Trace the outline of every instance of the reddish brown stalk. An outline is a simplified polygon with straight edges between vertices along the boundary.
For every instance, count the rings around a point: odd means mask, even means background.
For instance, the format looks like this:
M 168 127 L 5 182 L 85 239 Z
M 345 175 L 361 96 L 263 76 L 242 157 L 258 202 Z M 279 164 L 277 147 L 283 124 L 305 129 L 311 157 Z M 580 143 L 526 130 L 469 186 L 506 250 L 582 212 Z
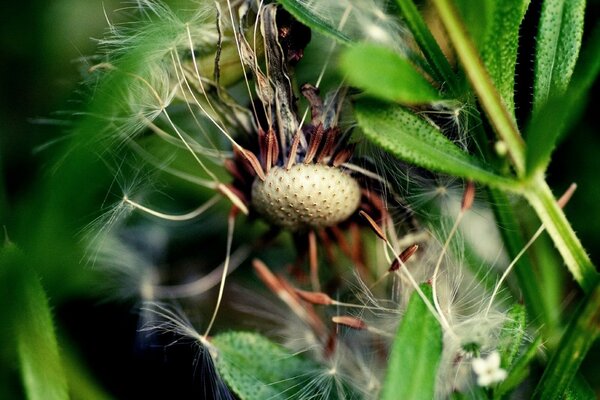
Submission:
M 393 272 L 399 269 L 401 265 L 405 264 L 415 253 L 418 249 L 420 247 L 416 244 L 413 244 L 407 248 L 393 261 L 391 266 L 388 271 Z
M 464 211 L 470 209 L 474 201 L 475 195 L 475 186 L 473 182 L 471 181 L 467 181 L 466 187 L 463 196 L 461 206 L 461 210 Z
M 347 145 L 346 147 L 339 151 L 337 155 L 336 154 L 334 158 L 332 164 L 334 167 L 338 167 L 346 162 L 350 159 L 352 155 L 354 150 L 354 146 L 352 145 Z
M 335 303 L 326 293 L 320 292 L 311 292 L 298 289 L 295 289 L 295 293 L 303 300 L 316 305 L 331 305 Z
M 358 330 L 363 330 L 367 328 L 367 324 L 363 321 L 357 318 L 348 316 L 335 316 L 331 318 L 333 319 L 332 320 L 335 324 L 342 325 Z
M 259 161 L 255 155 L 250 151 L 245 149 L 241 149 L 241 153 L 248 162 L 258 177 L 263 181 L 267 178 L 262 167 Z
M 318 291 L 320 290 L 320 286 L 318 272 L 318 263 L 317 244 L 315 231 L 311 230 L 308 234 L 309 256 L 310 274 L 313 290 Z
M 383 240 L 387 242 L 387 239 L 385 234 L 381 228 L 365 211 L 361 210 L 360 212 L 359 210 L 359 215 L 365 219 L 369 224 L 375 234 Z
M 288 160 L 286 166 L 286 170 L 288 170 L 294 165 L 297 154 L 298 147 L 300 140 L 300 132 L 298 131 L 294 136 L 291 145 Z
M 311 138 L 310 142 L 304 161 L 305 164 L 309 164 L 312 161 L 316 154 L 323 137 L 323 127 L 320 123 L 316 128 Z
M 339 130 L 338 128 L 334 128 L 326 130 L 326 137 L 325 142 L 322 148 L 317 157 L 317 163 L 323 163 L 326 157 L 330 157 L 332 153 L 333 147 L 334 149 L 335 140 L 338 136 Z

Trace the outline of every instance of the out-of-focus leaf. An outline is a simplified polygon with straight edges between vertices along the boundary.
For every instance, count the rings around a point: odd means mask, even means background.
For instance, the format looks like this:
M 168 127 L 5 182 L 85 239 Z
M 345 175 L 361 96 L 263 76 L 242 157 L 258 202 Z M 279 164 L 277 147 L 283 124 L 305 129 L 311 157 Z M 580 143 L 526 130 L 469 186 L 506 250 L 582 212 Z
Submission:
M 453 95 L 459 95 L 459 90 L 456 75 L 453 70 L 437 42 L 431 33 L 421 15 L 412 0 L 397 0 L 397 3 L 401 10 L 403 16 L 420 48 L 429 64 L 431 71 L 438 83 L 444 82 L 449 88 Z
M 386 48 L 368 44 L 360 44 L 350 48 L 342 54 L 341 63 L 342 69 L 350 83 L 372 95 L 382 99 L 408 104 L 421 104 L 436 101 L 441 99 L 438 92 L 415 68 L 410 62 L 391 50 Z
M 26 395 L 29 400 L 62 399 L 68 399 L 67 381 L 61 361 L 52 316 L 46 295 L 38 277 L 34 270 L 28 265 L 29 259 L 13 245 L 9 245 L 0 251 L 0 277 L 3 281 L 0 287 L 3 297 L 10 300 L 8 308 L 4 310 L 3 323 L 9 323 L 14 343 L 7 343 L 16 348 L 22 380 Z
M 545 0 L 542 5 L 541 16 L 538 30 L 535 60 L 534 94 L 533 103 L 535 113 L 554 95 L 562 94 L 566 89 L 572 75 L 579 52 L 583 30 L 585 0 Z
M 393 344 L 381 398 L 385 400 L 406 399 L 404 400 L 417 399 L 429 400 L 435 397 L 437 370 L 441 359 L 442 347 L 442 332 L 440 324 L 416 291 L 411 296 L 407 309 L 397 333 Z M 431 300 L 432 290 L 429 285 L 422 285 L 422 291 Z
M 485 65 L 502 99 L 510 112 L 514 114 L 514 89 L 515 69 L 519 38 L 519 28 L 529 4 L 530 0 L 507 0 L 494 2 L 491 14 L 492 18 L 485 30 L 485 40 L 480 52 Z M 478 9 L 476 5 L 471 4 L 472 8 Z
M 355 106 L 358 121 L 368 139 L 399 158 L 410 163 L 432 170 L 500 187 L 512 186 L 512 181 L 498 175 L 488 167 L 458 147 L 448 139 L 434 126 L 412 112 L 401 107 L 387 104 L 368 99 L 362 99 L 357 102 Z

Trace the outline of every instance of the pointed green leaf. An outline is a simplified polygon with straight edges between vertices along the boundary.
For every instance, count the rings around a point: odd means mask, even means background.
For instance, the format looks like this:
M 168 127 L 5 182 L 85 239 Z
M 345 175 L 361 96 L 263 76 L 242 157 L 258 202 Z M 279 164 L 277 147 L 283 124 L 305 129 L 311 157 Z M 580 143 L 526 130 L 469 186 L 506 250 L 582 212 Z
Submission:
M 0 291 L 5 299 L 10 299 L 10 303 L 3 307 L 3 323 L 8 323 L 12 334 L 9 345 L 16 349 L 22 380 L 26 395 L 28 400 L 63 399 L 68 399 L 67 381 L 61 361 L 51 311 L 45 292 L 35 271 L 29 268 L 28 264 L 30 260 L 11 244 L 0 251 Z
M 497 399 L 503 398 L 503 396 L 515 388 L 528 376 L 531 363 L 534 359 L 538 350 L 542 343 L 542 336 L 538 336 L 526 349 L 521 356 L 517 359 L 512 367 L 508 372 L 508 377 L 498 385 L 494 392 L 494 398 Z
M 458 96 L 460 91 L 456 76 L 446 57 L 427 26 L 423 18 L 412 0 L 396 0 L 405 20 L 430 66 L 434 79 L 439 83 L 444 83 L 449 87 L 450 91 L 453 95 Z
M 390 49 L 365 43 L 351 47 L 344 52 L 341 58 L 341 67 L 351 84 L 378 98 L 408 104 L 419 104 L 433 102 L 441 99 L 437 89 L 433 88 L 429 82 L 415 68 L 409 61 Z
M 409 400 L 418 399 L 429 400 L 435 397 L 437 370 L 441 359 L 442 347 L 442 331 L 438 321 L 431 313 L 426 305 L 417 292 L 414 292 L 409 302 L 407 309 L 397 333 L 393 345 L 381 397 L 382 400 L 394 400 L 398 399 Z M 430 285 L 423 285 L 421 288 L 427 297 L 431 299 L 432 291 Z
M 541 108 L 552 95 L 562 94 L 566 89 L 572 74 L 579 52 L 583 30 L 585 0 L 545 0 L 542 5 L 541 16 L 539 24 L 535 60 L 534 96 L 533 103 L 535 113 Z
M 299 21 L 310 28 L 320 33 L 330 37 L 342 43 L 349 43 L 352 39 L 333 26 L 328 20 L 313 12 L 306 3 L 298 0 L 278 0 L 285 10 L 287 11 Z
M 306 376 L 307 372 L 317 369 L 312 363 L 290 353 L 280 346 L 258 334 L 245 332 L 230 332 L 215 336 L 211 343 L 219 350 L 215 362 L 219 373 L 227 384 L 239 398 L 244 400 L 281 399 L 287 399 L 303 387 L 298 380 Z
M 564 398 L 567 390 L 573 382 L 578 370 L 586 355 L 594 343 L 600 336 L 600 298 L 600 284 L 596 283 L 592 291 L 582 302 L 572 317 L 556 349 L 550 360 L 534 393 L 534 398 L 553 399 L 559 399 Z
M 500 340 L 501 346 L 500 351 L 502 358 L 502 368 L 509 369 L 512 365 L 514 360 L 517 355 L 522 344 L 526 329 L 526 315 L 525 306 L 518 304 L 514 304 L 507 314 L 508 319 L 502 329 Z
M 569 127 L 571 121 L 575 120 L 583 104 L 587 104 L 585 100 L 595 81 L 600 70 L 600 26 L 597 26 L 582 53 L 574 73 L 572 81 L 566 93 L 554 93 L 547 101 L 533 116 L 526 129 L 527 147 L 527 172 L 529 176 L 539 171 L 544 172 L 550 162 L 552 152 L 558 141 Z
M 501 97 L 510 113 L 514 115 L 514 89 L 515 69 L 519 38 L 519 28 L 529 4 L 530 0 L 506 0 L 494 2 L 491 12 L 492 18 L 485 30 L 485 39 L 481 50 L 481 56 L 488 71 Z M 472 5 L 471 8 L 479 8 Z
M 387 151 L 405 161 L 430 170 L 460 177 L 499 187 L 515 186 L 512 181 L 498 175 L 488 167 L 458 147 L 441 133 L 435 126 L 408 110 L 401 107 L 387 104 L 368 99 L 361 99 L 355 105 L 357 119 L 367 138 Z

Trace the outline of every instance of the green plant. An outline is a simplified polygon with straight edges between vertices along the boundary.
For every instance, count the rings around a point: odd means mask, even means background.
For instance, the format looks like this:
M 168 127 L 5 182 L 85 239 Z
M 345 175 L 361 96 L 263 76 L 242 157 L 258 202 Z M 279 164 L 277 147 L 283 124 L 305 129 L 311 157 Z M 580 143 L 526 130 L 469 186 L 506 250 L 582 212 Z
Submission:
M 585 1 L 546 0 L 541 4 L 534 56 L 532 108 L 518 120 L 515 80 L 521 30 L 529 0 L 471 2 L 440 0 L 418 6 L 413 2 L 281 0 L 272 4 L 227 1 L 194 3 L 176 10 L 154 1 L 142 1 L 136 23 L 113 26 L 103 42 L 104 56 L 89 66 L 90 99 L 87 112 L 77 121 L 68 155 L 78 166 L 89 164 L 90 153 L 100 153 L 121 191 L 105 213 L 86 227 L 87 257 L 102 279 L 115 278 L 109 294 L 141 300 L 141 331 L 192 340 L 201 363 L 217 371 L 208 379 L 216 397 L 251 399 L 276 398 L 506 398 L 519 391 L 538 398 L 594 397 L 578 369 L 599 335 L 600 290 L 598 273 L 563 212 L 575 187 L 556 200 L 545 178 L 555 147 L 566 134 L 598 74 L 600 37 L 595 29 L 580 57 Z M 17 301 L 38 318 L 10 314 L 27 397 L 38 399 L 51 392 L 64 399 L 73 369 L 66 354 L 61 362 L 46 297 L 35 273 L 21 273 L 3 280 L 17 283 Z M 226 277 L 253 256 L 253 269 L 271 294 L 264 293 L 255 285 L 240 296 L 227 291 Z M 212 271 L 187 273 L 196 278 L 177 283 L 185 255 L 169 250 L 191 240 L 205 257 L 189 256 L 194 264 L 221 264 Z M 565 293 L 558 269 L 563 262 L 583 293 L 571 317 L 559 313 Z M 220 309 L 222 301 L 235 300 L 246 305 L 246 319 L 262 320 L 263 333 L 244 331 Z M 0 261 L 12 275 L 28 259 L 10 245 L 3 252 Z M 194 324 L 184 315 L 208 304 L 203 324 Z M 437 22 L 448 41 L 438 43 L 430 29 Z M 554 246 L 536 241 L 546 230 Z M 159 210 L 174 208 L 193 210 L 176 215 Z M 28 343 L 43 343 L 42 352 L 34 353 Z M 198 299 L 214 287 L 219 290 L 204 301 Z M 52 375 L 42 373 L 46 362 L 53 364 Z M 186 223 L 201 216 L 211 224 Z M 178 306 L 163 303 L 178 298 Z

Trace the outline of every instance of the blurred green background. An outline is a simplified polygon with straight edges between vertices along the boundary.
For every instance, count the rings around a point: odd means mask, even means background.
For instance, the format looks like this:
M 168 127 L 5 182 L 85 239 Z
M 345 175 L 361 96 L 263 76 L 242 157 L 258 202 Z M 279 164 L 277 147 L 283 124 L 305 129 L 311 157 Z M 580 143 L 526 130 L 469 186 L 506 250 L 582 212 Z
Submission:
M 4 2 L 0 30 L 1 71 L 0 130 L 0 222 L 10 239 L 26 253 L 30 267 L 38 271 L 58 320 L 61 345 L 66 353 L 78 355 L 72 365 L 87 365 L 100 385 L 117 398 L 159 398 L 168 394 L 171 398 L 201 396 L 204 391 L 199 372 L 193 364 L 193 354 L 187 346 L 171 348 L 168 358 L 160 346 L 142 350 L 136 339 L 137 317 L 130 312 L 131 304 L 104 303 L 95 291 L 98 273 L 83 262 L 82 244 L 77 235 L 85 225 L 98 215 L 112 177 L 105 165 L 89 149 L 63 157 L 66 149 L 71 149 L 73 138 L 69 136 L 69 119 L 85 106 L 85 97 L 79 93 L 83 64 L 78 59 L 96 53 L 94 38 L 102 37 L 107 25 L 104 12 L 115 22 L 125 14 L 112 12 L 122 5 L 116 0 L 69 0 L 31 1 Z M 565 211 L 597 266 L 600 260 L 600 186 L 598 176 L 600 169 L 600 139 L 597 113 L 592 99 L 584 110 L 584 115 L 571 130 L 555 157 L 549 173 L 549 180 L 556 193 L 561 193 L 573 181 L 580 186 Z M 19 399 L 22 391 L 10 352 L 3 348 L 0 360 L 1 385 L 8 386 L 0 392 Z M 11 309 L 11 299 L 0 294 L 0 324 L 4 319 L 2 312 Z M 574 296 L 566 296 L 565 307 L 576 297 L 578 291 L 572 286 Z M 520 65 L 522 76 L 527 76 L 529 65 L 525 62 Z M 589 16 L 587 27 L 596 22 Z

